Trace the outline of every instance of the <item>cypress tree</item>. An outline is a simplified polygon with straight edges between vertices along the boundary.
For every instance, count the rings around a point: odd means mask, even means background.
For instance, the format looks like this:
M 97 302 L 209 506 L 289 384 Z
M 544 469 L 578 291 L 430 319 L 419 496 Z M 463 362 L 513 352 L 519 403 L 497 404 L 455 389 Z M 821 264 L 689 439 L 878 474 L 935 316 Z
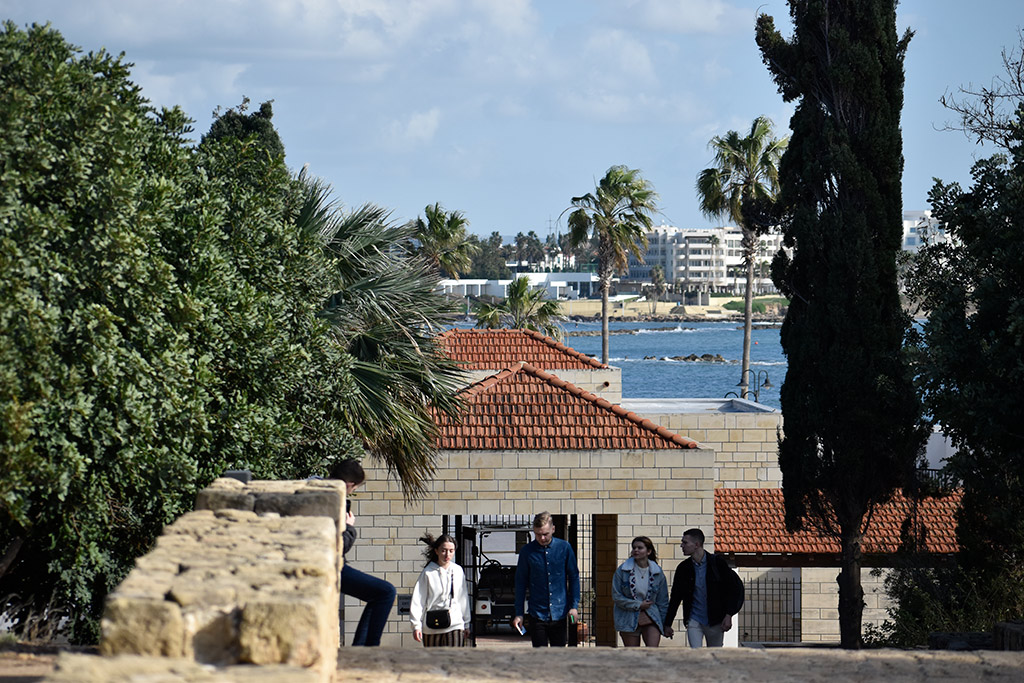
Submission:
M 791 258 L 780 250 L 772 266 L 773 280 L 791 302 L 780 338 L 790 366 L 780 394 L 786 433 L 778 442 L 788 529 L 812 526 L 832 535 L 841 545 L 838 606 L 842 647 L 860 648 L 863 593 L 861 584 L 862 540 L 874 509 L 899 488 L 910 485 L 925 436 L 905 348 L 910 319 L 902 310 L 897 284 L 896 256 L 902 241 L 901 175 L 903 162 L 900 123 L 904 82 L 903 61 L 912 34 L 896 35 L 896 0 L 789 0 L 795 33 L 784 40 L 768 15 L 758 16 L 756 37 L 764 61 L 786 101 L 798 101 L 791 123 L 792 138 L 780 166 L 780 193 L 776 209 Z

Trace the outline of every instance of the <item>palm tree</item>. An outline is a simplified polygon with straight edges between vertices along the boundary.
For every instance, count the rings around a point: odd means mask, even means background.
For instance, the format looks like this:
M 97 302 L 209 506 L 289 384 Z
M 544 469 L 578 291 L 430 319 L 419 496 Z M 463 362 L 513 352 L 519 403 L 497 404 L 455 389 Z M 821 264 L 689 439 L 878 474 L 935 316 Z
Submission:
M 544 297 L 544 289 L 531 289 L 529 281 L 526 277 L 518 277 L 509 286 L 506 298 L 501 302 L 494 304 L 480 304 L 477 310 L 477 327 L 491 329 L 503 327 L 536 330 L 555 339 L 562 339 L 563 333 L 560 323 L 565 319 L 557 302 Z
M 653 214 L 657 212 L 656 202 L 657 196 L 649 182 L 642 177 L 639 170 L 617 165 L 611 167 L 599 183 L 596 192 L 572 198 L 568 220 L 570 232 L 570 244 L 575 247 L 587 242 L 593 233 L 598 243 L 598 280 L 602 298 L 602 362 L 608 364 L 609 351 L 608 300 L 612 276 L 625 270 L 628 264 L 628 252 L 632 252 L 642 263 L 647 240 L 646 233 L 651 227 Z
M 668 289 L 668 285 L 665 280 L 663 266 L 659 265 L 652 266 L 651 277 L 651 283 L 644 288 L 647 290 L 648 295 L 652 297 L 651 308 L 652 315 L 657 314 L 657 304 Z
M 399 479 L 408 498 L 421 494 L 434 469 L 436 427 L 432 409 L 455 415 L 459 406 L 455 393 L 460 387 L 460 368 L 444 354 L 436 342 L 437 333 L 456 313 L 454 302 L 434 292 L 439 276 L 425 259 L 394 250 L 392 245 L 406 243 L 413 237 L 413 225 L 395 226 L 386 210 L 369 204 L 348 212 L 330 198 L 330 186 L 303 173 L 298 176 L 302 194 L 294 219 L 299 229 L 318 234 L 323 241 L 327 266 L 337 270 L 338 291 L 326 302 L 324 315 L 332 324 L 339 342 L 352 358 L 350 371 L 357 387 L 348 398 L 349 429 L 360 439 L 367 451 L 380 460 Z
M 742 231 L 743 263 L 746 273 L 744 316 L 744 331 L 740 393 L 741 397 L 747 397 L 752 321 L 752 307 L 755 261 L 759 243 L 760 226 L 745 220 L 742 209 L 744 202 L 772 202 L 778 191 L 778 167 L 781 156 L 788 143 L 788 137 L 775 139 L 772 120 L 762 116 L 753 121 L 749 135 L 742 137 L 735 131 L 729 131 L 724 137 L 715 136 L 708 145 L 715 152 L 714 165 L 701 171 L 697 177 L 696 187 L 702 213 L 709 218 L 724 218 L 733 220 Z
M 438 272 L 451 278 L 456 279 L 471 268 L 473 256 L 478 252 L 478 247 L 468 239 L 466 232 L 469 223 L 462 212 L 456 211 L 446 212 L 439 202 L 425 207 L 424 212 L 426 219 L 419 217 L 411 222 L 414 244 L 412 251 L 423 258 Z

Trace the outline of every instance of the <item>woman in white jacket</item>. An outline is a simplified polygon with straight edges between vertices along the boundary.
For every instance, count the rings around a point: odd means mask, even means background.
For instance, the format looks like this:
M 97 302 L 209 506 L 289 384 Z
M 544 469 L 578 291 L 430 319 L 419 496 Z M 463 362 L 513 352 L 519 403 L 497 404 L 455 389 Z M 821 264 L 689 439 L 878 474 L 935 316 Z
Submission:
M 416 641 L 422 642 L 426 648 L 443 646 L 462 647 L 468 637 L 471 615 L 470 602 L 463 568 L 453 561 L 456 548 L 455 538 L 447 534 L 434 539 L 430 534 L 420 539 L 428 546 L 425 554 L 429 560 L 414 586 L 410 607 L 410 620 Z M 432 624 L 431 613 L 441 613 L 441 624 Z

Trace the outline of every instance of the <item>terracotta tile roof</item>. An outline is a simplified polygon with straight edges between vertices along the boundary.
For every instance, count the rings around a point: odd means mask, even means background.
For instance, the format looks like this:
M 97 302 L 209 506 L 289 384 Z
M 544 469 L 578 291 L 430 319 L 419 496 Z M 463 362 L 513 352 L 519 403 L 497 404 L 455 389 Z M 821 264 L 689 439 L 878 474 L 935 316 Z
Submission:
M 744 554 L 764 553 L 819 554 L 840 554 L 839 542 L 812 529 L 805 529 L 793 535 L 785 531 L 783 495 L 781 489 L 733 489 L 721 488 L 715 490 L 715 538 L 714 547 L 716 552 Z M 955 492 L 947 496 L 927 498 L 920 503 L 919 515 L 927 530 L 926 545 L 928 552 L 939 554 L 955 553 L 958 549 L 956 541 L 956 512 L 960 506 L 961 492 Z M 898 493 L 894 499 L 876 511 L 864 540 L 864 554 L 885 554 L 895 552 L 899 547 L 901 526 L 911 507 L 911 501 Z
M 696 443 L 553 375 L 526 363 L 518 363 L 467 387 L 459 393 L 465 403 L 464 413 L 455 420 L 438 416 L 439 435 L 438 447 L 443 450 L 493 450 L 648 449 L 697 448 Z
M 517 329 L 478 330 L 452 329 L 441 334 L 439 338 L 450 357 L 463 364 L 466 370 L 498 370 L 512 366 L 523 361 L 543 370 L 574 369 L 606 369 L 608 366 L 559 342 L 536 331 Z

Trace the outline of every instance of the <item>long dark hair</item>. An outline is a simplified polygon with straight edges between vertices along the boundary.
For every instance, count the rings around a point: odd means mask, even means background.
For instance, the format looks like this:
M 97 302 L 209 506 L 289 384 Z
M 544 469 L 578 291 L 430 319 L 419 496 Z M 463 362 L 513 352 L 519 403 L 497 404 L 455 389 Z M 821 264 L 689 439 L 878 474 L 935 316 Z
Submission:
M 638 541 L 642 542 L 645 545 L 649 552 L 648 560 L 651 562 L 657 563 L 657 554 L 653 543 L 649 537 L 643 536 L 639 536 L 634 538 L 630 545 L 631 551 L 634 544 Z
M 427 546 L 424 552 L 428 565 L 432 562 L 439 564 L 437 550 L 444 542 L 451 542 L 457 549 L 457 543 L 454 537 L 448 534 L 443 534 L 436 539 L 429 533 L 422 536 L 419 540 Z

